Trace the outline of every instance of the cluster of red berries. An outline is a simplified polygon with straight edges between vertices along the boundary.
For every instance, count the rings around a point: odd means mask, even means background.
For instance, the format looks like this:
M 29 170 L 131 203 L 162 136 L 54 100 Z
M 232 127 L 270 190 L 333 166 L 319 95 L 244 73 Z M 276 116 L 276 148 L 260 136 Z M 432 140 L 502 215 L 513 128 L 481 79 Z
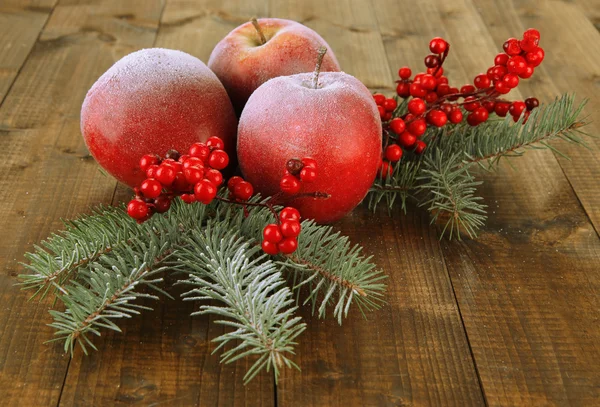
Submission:
M 310 183 L 314 181 L 317 177 L 317 168 L 316 161 L 309 157 L 299 159 L 291 159 L 287 161 L 285 171 L 280 183 L 280 190 L 287 195 L 295 195 L 300 191 L 303 182 Z
M 164 158 L 154 155 L 145 155 L 141 158 L 139 166 L 147 178 L 134 190 L 136 195 L 127 205 L 127 213 L 139 223 L 146 221 L 155 213 L 163 213 L 169 210 L 172 200 L 178 196 L 186 203 L 191 204 L 197 201 L 207 205 L 215 199 L 244 206 L 259 206 L 269 208 L 276 217 L 277 223 L 267 225 L 263 231 L 262 250 L 269 255 L 294 253 L 298 246 L 298 236 L 301 230 L 300 213 L 292 207 L 286 207 L 277 214 L 274 209 L 275 199 L 283 194 L 294 195 L 300 192 L 303 182 L 313 182 L 317 176 L 317 163 L 313 158 L 294 159 L 288 160 L 280 186 L 281 191 L 265 203 L 253 203 L 248 201 L 254 194 L 254 186 L 239 176 L 233 176 L 227 181 L 228 199 L 217 196 L 218 189 L 224 182 L 222 171 L 229 163 L 229 157 L 225 151 L 223 141 L 217 137 L 211 137 L 204 143 L 194 143 L 190 148 L 188 154 L 184 155 L 171 149 Z
M 398 97 L 411 98 L 407 105 L 408 112 L 395 118 L 393 113 L 397 106 L 394 99 L 388 99 L 382 94 L 373 94 L 384 125 L 384 151 L 379 173 L 384 178 L 390 175 L 393 169 L 391 164 L 400 160 L 404 150 L 410 150 L 417 154 L 422 154 L 427 146 L 421 139 L 429 126 L 442 127 L 448 123 L 457 124 L 462 122 L 465 116 L 469 125 L 476 126 L 487 121 L 491 112 L 503 118 L 510 113 L 516 123 L 523 115 L 525 123 L 532 109 L 539 107 L 539 101 L 535 98 L 510 102 L 500 97 L 519 85 L 520 79 L 526 79 L 532 76 L 534 69 L 544 60 L 544 50 L 539 46 L 540 32 L 534 29 L 529 29 L 524 32 L 522 40 L 511 38 L 503 44 L 504 52 L 497 55 L 494 60 L 494 65 L 485 73 L 478 74 L 471 84 L 464 85 L 460 89 L 449 84 L 448 78 L 444 74 L 443 64 L 448 55 L 450 45 L 442 38 L 437 37 L 431 40 L 429 46 L 431 53 L 424 58 L 426 72 L 419 73 L 411 80 L 412 72 L 408 67 L 400 67 L 396 90 Z M 390 111 L 384 106 L 390 106 Z
M 301 231 L 300 214 L 297 209 L 290 207 L 285 207 L 280 212 L 278 216 L 277 223 L 268 224 L 263 230 L 263 235 L 262 248 L 265 253 L 272 255 L 276 255 L 280 253 L 285 254 L 290 254 L 297 250 L 298 244 L 298 237 Z
M 219 186 L 223 183 L 223 176 L 221 171 L 229 165 L 229 155 L 223 150 L 224 146 L 222 139 L 215 137 L 210 137 L 206 143 L 194 143 L 190 148 L 188 154 L 183 155 L 175 150 L 169 150 L 164 159 L 156 155 L 144 155 L 139 162 L 140 169 L 145 173 L 147 178 L 135 189 L 136 197 L 129 202 L 127 208 L 128 214 L 140 223 L 146 221 L 155 213 L 164 213 L 170 208 L 172 199 L 179 195 L 185 203 L 192 203 L 198 201 L 208 205 L 216 197 Z M 252 189 L 251 185 L 244 181 Z

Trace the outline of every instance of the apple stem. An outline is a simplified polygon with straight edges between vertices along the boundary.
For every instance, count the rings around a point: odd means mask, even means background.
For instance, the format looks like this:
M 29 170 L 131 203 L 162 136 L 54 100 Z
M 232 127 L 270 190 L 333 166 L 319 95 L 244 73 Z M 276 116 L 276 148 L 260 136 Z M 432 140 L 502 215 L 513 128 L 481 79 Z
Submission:
M 260 26 L 256 17 L 253 17 L 251 20 L 252 23 L 259 35 L 261 43 L 261 45 L 265 44 L 267 41 L 265 36 L 263 32 L 260 27 Z
M 318 85 L 318 80 L 321 68 L 322 63 L 325 55 L 327 51 L 326 47 L 323 46 L 318 49 L 318 55 L 316 64 L 315 69 L 313 75 L 312 84 L 314 89 L 317 89 Z

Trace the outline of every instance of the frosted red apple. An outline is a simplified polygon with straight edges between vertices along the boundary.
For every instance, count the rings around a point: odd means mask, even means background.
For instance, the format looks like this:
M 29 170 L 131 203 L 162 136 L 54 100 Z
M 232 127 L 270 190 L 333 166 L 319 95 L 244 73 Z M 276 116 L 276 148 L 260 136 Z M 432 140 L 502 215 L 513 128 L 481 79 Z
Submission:
M 279 185 L 287 160 L 291 158 L 313 157 L 318 163 L 318 177 L 313 183 L 307 184 L 303 192 L 315 191 L 326 192 L 332 196 L 328 199 L 298 198 L 286 203 L 300 210 L 304 217 L 312 218 L 321 223 L 328 223 L 339 219 L 352 210 L 364 198 L 376 176 L 381 157 L 381 123 L 376 105 L 368 89 L 357 79 L 344 73 L 323 73 L 319 76 L 319 86 L 315 89 L 312 85 L 313 74 L 301 74 L 271 79 L 256 90 L 249 99 L 240 119 L 238 131 L 238 156 L 242 173 L 261 195 L 273 195 L 279 191 Z
M 141 50 L 128 55 L 117 62 L 99 78 L 89 91 L 82 106 L 81 117 L 81 129 L 88 148 L 98 163 L 118 180 L 133 187 L 139 184 L 145 178 L 139 167 L 139 159 L 146 154 L 158 154 L 163 157 L 169 149 L 185 151 L 196 141 L 205 141 L 211 136 L 222 137 L 230 155 L 235 153 L 236 118 L 226 91 L 213 72 L 199 59 L 180 51 L 154 48 Z
M 265 18 L 257 21 L 266 41 L 263 45 L 259 32 L 252 22 L 248 22 L 236 28 L 217 44 L 210 56 L 208 65 L 216 74 L 222 82 L 230 97 L 236 111 L 239 115 L 251 94 L 262 84 L 271 78 L 313 71 L 319 48 L 323 46 L 330 48 L 322 37 L 311 29 L 295 21 L 273 18 Z M 330 50 L 323 60 L 321 71 L 341 71 L 338 62 L 334 54 Z

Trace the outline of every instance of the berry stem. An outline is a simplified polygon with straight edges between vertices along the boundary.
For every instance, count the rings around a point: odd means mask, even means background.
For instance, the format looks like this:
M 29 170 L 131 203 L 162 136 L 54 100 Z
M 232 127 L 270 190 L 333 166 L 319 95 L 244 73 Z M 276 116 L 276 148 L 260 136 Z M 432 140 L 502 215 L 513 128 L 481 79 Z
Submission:
M 323 46 L 318 49 L 318 53 L 317 60 L 315 68 L 313 75 L 312 83 L 312 87 L 317 90 L 318 82 L 318 78 L 320 73 L 322 62 L 327 51 L 326 47 Z
M 267 41 L 265 36 L 262 30 L 256 17 L 253 17 L 251 20 L 252 23 L 259 35 L 261 45 L 264 45 Z

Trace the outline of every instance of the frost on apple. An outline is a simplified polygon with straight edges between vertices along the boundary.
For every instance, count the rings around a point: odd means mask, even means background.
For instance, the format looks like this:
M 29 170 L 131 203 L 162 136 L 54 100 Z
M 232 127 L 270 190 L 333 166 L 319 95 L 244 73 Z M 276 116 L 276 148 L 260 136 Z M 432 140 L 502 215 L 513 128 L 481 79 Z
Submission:
M 138 167 L 139 159 L 145 154 L 152 153 L 163 155 L 170 149 L 185 150 L 196 141 L 206 141 L 210 136 L 217 135 L 223 139 L 230 153 L 235 151 L 236 118 L 225 89 L 211 70 L 200 60 L 181 51 L 155 48 L 141 50 L 130 54 L 118 61 L 98 79 L 88 92 L 81 110 L 81 130 L 89 150 L 101 166 L 120 181 L 132 186 L 139 184 L 144 177 Z
M 317 89 L 312 88 L 313 74 L 301 74 L 271 79 L 256 90 L 249 99 L 240 119 L 238 135 L 238 157 L 243 174 L 262 195 L 271 195 L 277 192 L 282 174 L 281 169 L 290 157 L 313 157 L 319 164 L 319 177 L 311 186 L 316 191 L 322 191 L 332 195 L 326 201 L 317 201 L 311 198 L 300 198 L 287 203 L 298 208 L 303 215 L 323 223 L 333 222 L 348 213 L 363 199 L 376 176 L 381 157 L 381 123 L 376 105 L 368 89 L 357 79 L 344 73 L 334 72 L 322 72 L 319 77 Z

